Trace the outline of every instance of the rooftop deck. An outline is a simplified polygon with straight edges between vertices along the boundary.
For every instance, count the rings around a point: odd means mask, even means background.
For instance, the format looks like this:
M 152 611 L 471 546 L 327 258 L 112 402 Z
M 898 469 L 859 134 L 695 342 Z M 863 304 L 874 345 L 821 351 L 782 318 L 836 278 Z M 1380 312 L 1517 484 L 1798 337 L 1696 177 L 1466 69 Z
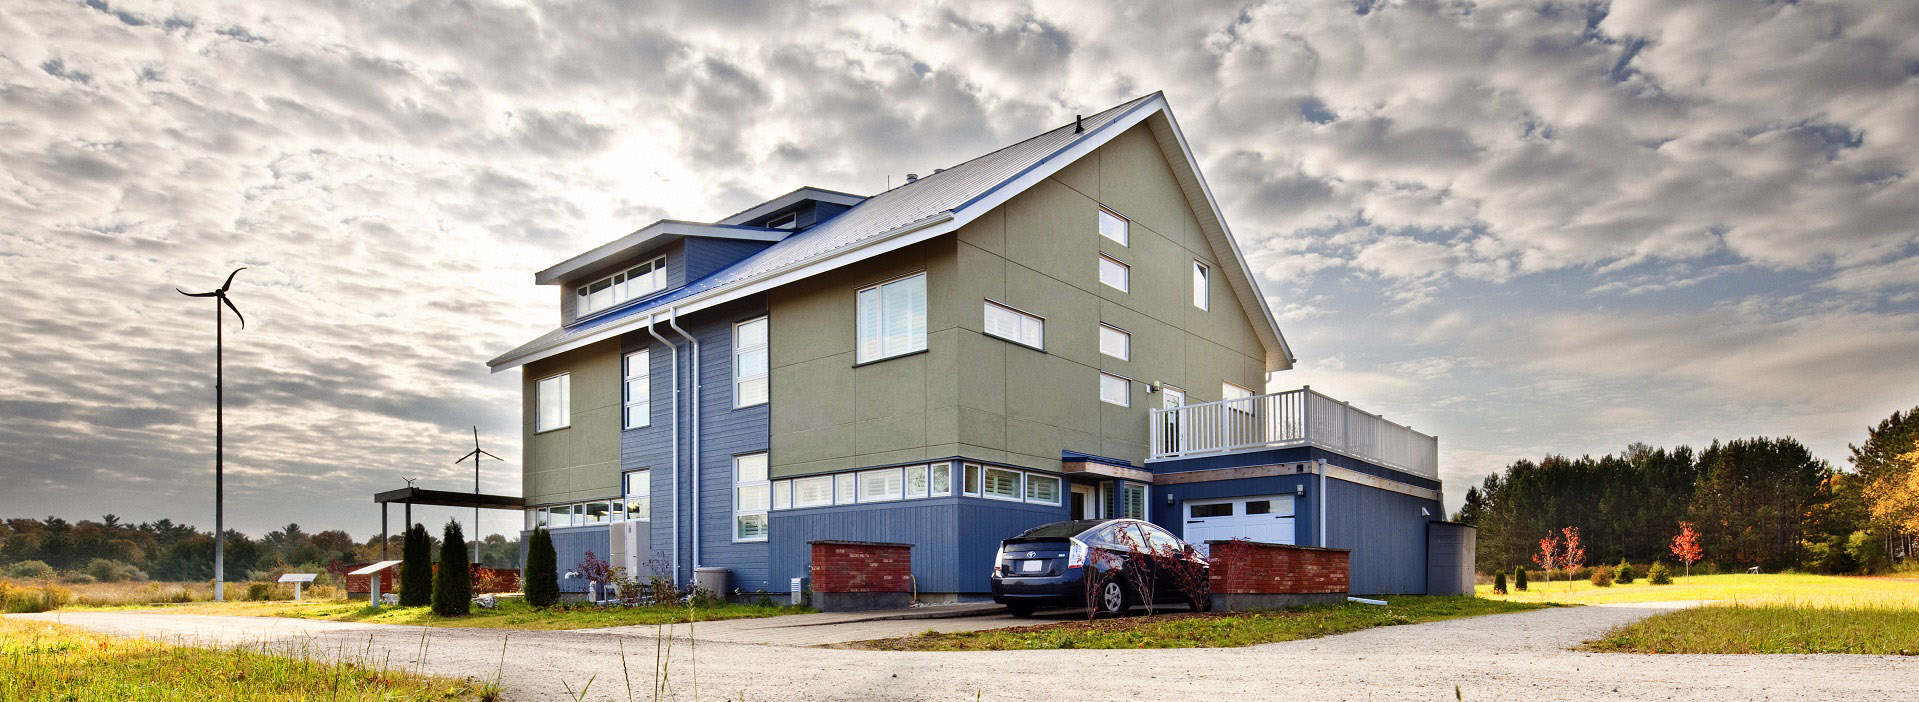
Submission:
M 1176 408 L 1150 410 L 1151 436 L 1148 462 L 1266 449 L 1314 446 L 1437 481 L 1437 439 L 1307 388 L 1299 390 L 1188 405 Z

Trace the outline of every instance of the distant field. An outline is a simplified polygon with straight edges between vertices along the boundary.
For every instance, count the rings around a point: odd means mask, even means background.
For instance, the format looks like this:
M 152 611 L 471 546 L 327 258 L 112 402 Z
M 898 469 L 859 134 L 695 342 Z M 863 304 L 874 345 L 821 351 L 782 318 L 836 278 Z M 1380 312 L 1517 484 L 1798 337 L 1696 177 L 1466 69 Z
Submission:
M 1480 596 L 1511 601 L 1592 604 L 1668 601 L 1711 600 L 1709 605 L 1657 615 L 1614 630 L 1586 645 L 1589 651 L 1649 653 L 1841 653 L 1919 655 L 1919 579 L 1781 574 L 1731 574 L 1704 576 L 1676 576 L 1674 584 L 1656 586 L 1638 582 L 1604 588 L 1594 587 L 1589 581 L 1532 583 L 1529 591 L 1495 596 L 1488 585 L 1479 587 Z
M 475 607 L 470 615 L 461 617 L 443 617 L 433 614 L 429 607 L 409 607 L 387 606 L 372 610 L 362 601 L 335 600 L 314 602 L 206 602 L 165 607 L 163 611 L 192 614 L 276 617 L 397 624 L 415 626 L 554 630 L 657 624 L 763 617 L 810 612 L 809 608 L 731 604 L 696 609 L 680 606 L 608 607 L 561 606 L 545 610 L 534 609 L 519 598 L 501 598 L 498 609 L 488 610 Z

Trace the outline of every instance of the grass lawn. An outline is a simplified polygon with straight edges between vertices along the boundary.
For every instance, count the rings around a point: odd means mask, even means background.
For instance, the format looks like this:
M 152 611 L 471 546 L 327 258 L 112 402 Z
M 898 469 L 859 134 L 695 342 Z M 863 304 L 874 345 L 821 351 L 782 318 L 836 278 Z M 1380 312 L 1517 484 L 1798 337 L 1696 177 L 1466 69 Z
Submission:
M 763 617 L 811 612 L 810 608 L 732 604 L 697 609 L 679 606 L 605 607 L 561 605 L 545 610 L 532 608 L 519 598 L 501 598 L 498 609 L 486 610 L 475 607 L 470 615 L 462 617 L 443 617 L 433 614 L 429 607 L 384 606 L 377 609 L 369 608 L 363 601 L 287 602 L 213 602 L 168 606 L 162 611 L 191 614 L 278 617 L 407 625 L 411 626 L 554 630 L 657 624 Z M 112 609 L 154 609 L 134 606 Z
M 1531 590 L 1500 597 L 1481 585 L 1480 595 L 1509 601 L 1590 604 L 1696 600 L 1714 600 L 1710 605 L 1657 615 L 1616 629 L 1585 646 L 1589 651 L 1663 653 L 1854 653 L 1919 655 L 1919 580 L 1909 579 L 1789 574 L 1726 574 L 1705 576 L 1676 576 L 1674 584 L 1655 586 L 1641 582 L 1598 589 L 1588 581 L 1531 583 Z
M 47 622 L 0 619 L 0 700 L 290 700 L 323 699 L 356 700 L 497 700 L 497 690 L 483 683 L 380 670 L 350 659 L 329 664 L 252 649 L 221 650 L 169 645 L 142 639 L 123 639 L 93 633 L 74 627 Z
M 1490 600 L 1470 597 L 1388 596 L 1389 605 L 1384 607 L 1351 603 L 1254 613 L 1187 613 L 1109 618 L 974 632 L 928 633 L 910 637 L 859 642 L 848 647 L 885 650 L 924 651 L 1233 647 L 1319 637 L 1369 628 L 1536 609 L 1551 605 Z

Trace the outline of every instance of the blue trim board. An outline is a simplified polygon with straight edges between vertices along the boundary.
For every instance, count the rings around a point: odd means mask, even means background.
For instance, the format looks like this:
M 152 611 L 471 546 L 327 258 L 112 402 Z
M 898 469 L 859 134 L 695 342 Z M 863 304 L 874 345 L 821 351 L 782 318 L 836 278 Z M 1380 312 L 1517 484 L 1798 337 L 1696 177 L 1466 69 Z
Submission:
M 1300 446 L 1288 448 L 1204 456 L 1148 463 L 1147 468 L 1156 474 L 1322 460 L 1329 464 L 1386 479 L 1433 490 L 1441 490 L 1440 481 L 1377 465 L 1342 454 L 1311 446 Z

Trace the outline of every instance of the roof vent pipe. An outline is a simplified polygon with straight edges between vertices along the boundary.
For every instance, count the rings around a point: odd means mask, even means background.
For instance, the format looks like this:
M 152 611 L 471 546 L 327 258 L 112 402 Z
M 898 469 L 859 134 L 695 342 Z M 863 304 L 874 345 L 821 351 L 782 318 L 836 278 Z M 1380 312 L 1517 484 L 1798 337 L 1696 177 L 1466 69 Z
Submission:
M 912 183 L 917 181 L 919 176 L 913 173 L 908 173 L 905 177 L 907 183 Z
M 1083 115 L 1076 115 L 1075 124 L 1075 129 L 1074 133 L 1084 133 L 1083 120 Z

